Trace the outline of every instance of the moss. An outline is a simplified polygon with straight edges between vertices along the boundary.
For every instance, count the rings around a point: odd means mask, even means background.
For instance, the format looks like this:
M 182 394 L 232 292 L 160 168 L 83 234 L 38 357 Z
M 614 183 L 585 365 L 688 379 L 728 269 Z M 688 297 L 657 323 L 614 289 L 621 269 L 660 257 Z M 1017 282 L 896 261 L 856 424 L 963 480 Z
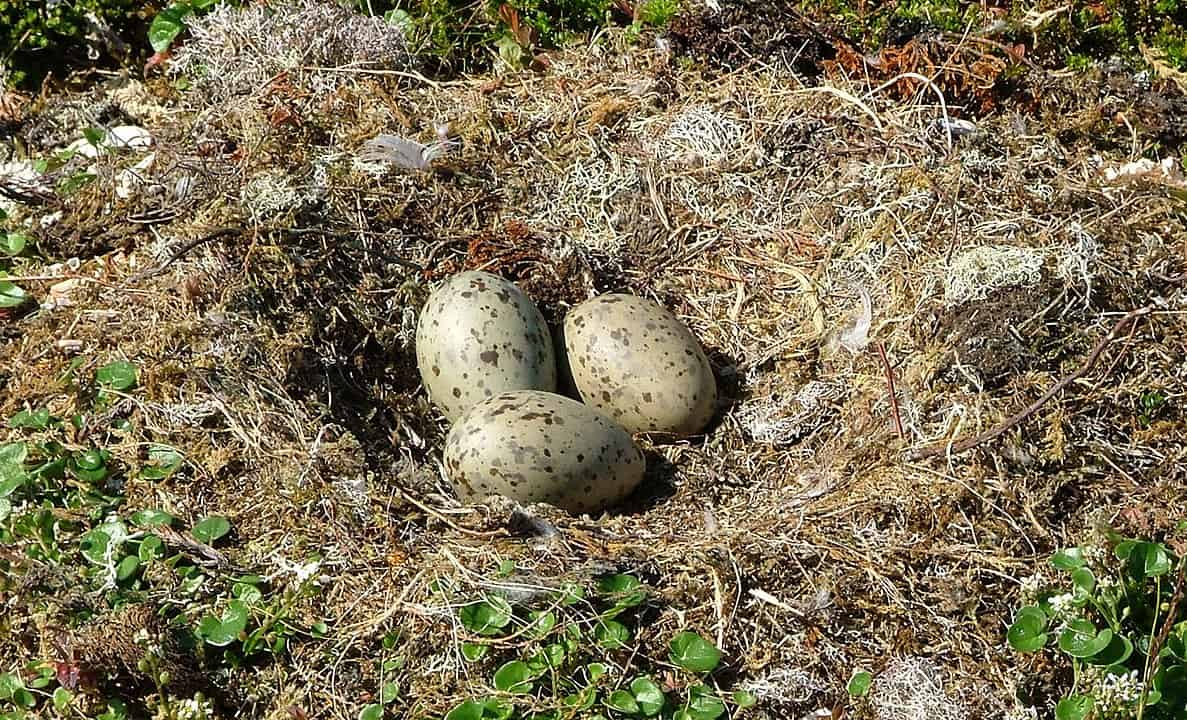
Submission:
M 113 47 L 100 41 L 98 48 L 111 60 L 121 61 L 145 44 L 138 41 L 143 35 L 144 21 L 142 12 L 145 6 L 143 0 L 73 0 L 69 2 L 56 2 L 52 0 L 0 0 L 0 59 L 7 59 L 11 72 L 9 80 L 15 84 L 28 86 L 35 85 L 50 72 L 60 73 L 68 68 L 88 61 L 88 50 L 94 46 L 92 17 L 105 25 L 126 46 L 120 47 L 118 42 Z

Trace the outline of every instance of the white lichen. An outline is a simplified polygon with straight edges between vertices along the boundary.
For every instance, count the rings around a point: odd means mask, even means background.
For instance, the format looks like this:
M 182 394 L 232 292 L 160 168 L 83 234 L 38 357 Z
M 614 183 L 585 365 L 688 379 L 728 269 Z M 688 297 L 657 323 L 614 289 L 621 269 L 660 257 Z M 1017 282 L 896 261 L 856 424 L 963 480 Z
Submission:
M 944 688 L 940 671 L 925 658 L 909 657 L 892 662 L 874 681 L 869 698 L 871 707 L 877 720 L 966 720 L 970 714 L 966 707 L 949 696 Z
M 402 30 L 378 17 L 367 16 L 326 0 L 289 0 L 279 3 L 221 4 L 209 13 L 186 21 L 191 37 L 176 51 L 169 71 L 187 76 L 195 89 L 213 103 L 223 103 L 235 97 L 261 94 L 290 85 L 314 95 L 325 95 L 357 77 L 352 70 L 408 70 L 414 63 Z
M 1044 256 L 1040 251 L 1025 247 L 987 245 L 970 249 L 954 257 L 945 279 L 944 294 L 945 302 L 950 306 L 983 299 L 998 289 L 1017 286 L 1032 286 L 1040 281 Z

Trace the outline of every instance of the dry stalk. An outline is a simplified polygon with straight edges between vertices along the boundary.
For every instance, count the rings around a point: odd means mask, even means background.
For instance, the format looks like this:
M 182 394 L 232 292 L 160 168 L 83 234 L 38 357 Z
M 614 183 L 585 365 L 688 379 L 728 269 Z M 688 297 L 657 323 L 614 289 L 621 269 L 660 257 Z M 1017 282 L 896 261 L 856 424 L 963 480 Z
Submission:
M 908 454 L 908 459 L 914 461 L 945 454 L 952 455 L 961 453 L 997 438 L 1023 421 L 1038 410 L 1063 389 L 1089 372 L 1095 365 L 1104 349 L 1118 338 L 1123 329 L 1132 322 L 1153 312 L 1156 307 L 1152 304 L 1131 311 L 1117 321 L 1109 333 L 1100 340 L 1092 350 L 1084 364 L 1077 370 L 1063 377 L 1035 401 L 1018 413 L 991 429 L 970 438 L 954 442 L 937 444 L 913 451 Z

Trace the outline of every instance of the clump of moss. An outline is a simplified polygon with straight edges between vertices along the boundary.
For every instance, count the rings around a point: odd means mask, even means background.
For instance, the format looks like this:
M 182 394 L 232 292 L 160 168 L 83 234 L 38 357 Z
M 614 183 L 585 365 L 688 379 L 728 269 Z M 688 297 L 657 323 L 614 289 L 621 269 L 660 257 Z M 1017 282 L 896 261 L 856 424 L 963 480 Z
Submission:
M 139 41 L 143 36 L 145 3 L 141 0 L 73 0 L 69 2 L 50 0 L 0 0 L 0 60 L 6 60 L 11 72 L 9 79 L 13 84 L 30 86 L 36 84 L 50 72 L 59 72 L 66 68 L 106 56 L 110 60 L 123 61 L 146 44 Z
M 1137 3 L 1126 0 L 1105 0 L 1101 3 L 1079 0 L 1055 15 L 1038 28 L 1036 50 L 1049 62 L 1066 62 L 1073 67 L 1088 60 L 1100 60 L 1115 56 L 1130 60 L 1140 58 L 1140 49 L 1143 45 L 1152 48 L 1161 55 L 1164 62 L 1180 70 L 1187 69 L 1187 0 L 1160 0 Z
M 961 33 L 969 29 L 974 35 L 989 32 L 1015 43 L 1024 43 L 1040 63 L 1050 66 L 1083 69 L 1095 61 L 1115 56 L 1136 61 L 1143 45 L 1154 49 L 1166 63 L 1178 69 L 1187 69 L 1187 0 L 1154 0 L 1146 3 L 1129 0 L 1077 0 L 1066 2 L 1015 3 L 1009 11 L 987 10 L 982 3 L 963 0 L 902 0 L 892 3 L 868 3 L 857 0 L 796 0 L 797 9 L 817 21 L 824 22 L 853 45 L 867 52 L 902 44 L 923 31 Z

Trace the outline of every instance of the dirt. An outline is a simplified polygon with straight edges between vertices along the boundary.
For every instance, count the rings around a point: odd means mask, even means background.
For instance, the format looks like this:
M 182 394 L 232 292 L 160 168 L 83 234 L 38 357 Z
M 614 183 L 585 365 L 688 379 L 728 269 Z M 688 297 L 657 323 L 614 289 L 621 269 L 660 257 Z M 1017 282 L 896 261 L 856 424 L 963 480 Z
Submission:
M 747 0 L 725 5 L 719 13 L 691 11 L 673 18 L 667 34 L 676 57 L 687 57 L 717 70 L 735 70 L 756 63 L 777 61 L 785 64 L 804 76 L 813 77 L 821 72 L 821 62 L 834 56 L 833 44 L 823 32 L 804 18 L 791 3 L 778 0 Z
M 996 390 L 1012 378 L 1031 372 L 1051 369 L 1058 366 L 1059 352 L 1053 358 L 1051 345 L 1057 345 L 1062 338 L 1051 338 L 1045 315 L 1064 294 L 1063 286 L 1049 279 L 1032 287 L 999 289 L 982 300 L 971 301 L 941 313 L 936 321 L 936 337 L 942 338 L 948 353 L 944 356 L 944 379 L 976 389 Z M 1065 318 L 1072 322 L 1079 318 Z

